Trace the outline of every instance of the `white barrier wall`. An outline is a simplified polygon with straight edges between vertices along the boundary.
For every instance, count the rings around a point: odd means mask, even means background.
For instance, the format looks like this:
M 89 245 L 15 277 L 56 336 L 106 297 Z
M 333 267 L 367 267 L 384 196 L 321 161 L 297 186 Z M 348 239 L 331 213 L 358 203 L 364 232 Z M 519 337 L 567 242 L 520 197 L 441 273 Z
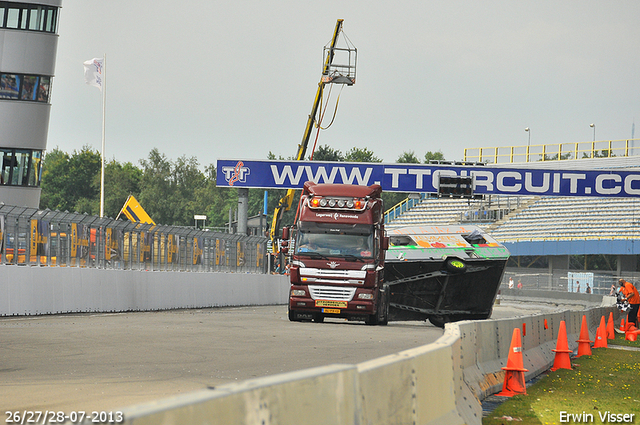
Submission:
M 569 347 L 575 348 L 583 315 L 587 316 L 589 330 L 593 336 L 601 318 L 613 312 L 616 320 L 619 312 L 613 307 L 597 307 L 590 309 L 508 319 L 461 322 L 447 325 L 444 336 L 434 343 L 356 365 L 334 365 L 218 387 L 123 410 L 126 424 L 261 424 L 285 424 L 386 425 L 393 423 L 482 425 L 481 399 L 501 389 L 505 373 L 501 368 L 506 365 L 513 330 L 525 324 L 527 334 L 522 337 L 524 367 L 528 369 L 527 379 L 552 366 L 560 321 L 564 320 L 567 327 Z
M 212 425 L 249 424 L 253 425 L 270 424 L 325 425 L 360 423 L 357 418 L 360 402 L 353 396 L 359 392 L 356 366 L 342 365 L 331 365 L 220 386 L 210 390 L 202 390 L 125 410 L 125 423 L 152 425 L 163 424 L 208 424 Z
M 287 304 L 289 285 L 288 276 L 274 275 L 231 273 L 208 273 L 95 269 L 85 268 L 39 267 L 0 265 L 0 316 L 49 314 L 79 312 L 147 311 L 168 309 L 213 307 L 222 306 Z

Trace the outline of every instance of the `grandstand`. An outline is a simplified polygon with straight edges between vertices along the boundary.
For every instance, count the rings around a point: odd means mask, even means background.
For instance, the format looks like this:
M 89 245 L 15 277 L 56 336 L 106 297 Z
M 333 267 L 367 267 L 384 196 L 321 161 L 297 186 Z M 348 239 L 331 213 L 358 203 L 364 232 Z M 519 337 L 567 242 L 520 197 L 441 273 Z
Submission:
M 388 228 L 428 224 L 433 225 L 447 225 L 468 222 L 486 226 L 506 217 L 510 213 L 517 210 L 531 201 L 532 197 L 496 196 L 480 199 L 440 198 L 424 196 L 421 201 L 410 207 L 403 208 L 401 204 L 398 208 L 402 213 L 387 221 L 386 226 Z
M 536 200 L 525 208 L 519 211 L 515 211 L 503 220 L 492 225 L 491 235 L 503 242 L 513 242 L 539 240 L 587 240 L 640 239 L 640 201 L 634 198 L 582 198 L 560 197 L 543 197 Z
M 387 229 L 413 225 L 446 225 L 472 223 L 483 228 L 499 241 L 504 242 L 577 240 L 611 240 L 615 239 L 640 240 L 640 200 L 633 198 L 586 198 L 564 197 L 510 197 L 494 196 L 486 200 L 447 198 L 433 198 L 427 197 L 386 225 Z
M 473 224 L 481 227 L 509 249 L 512 256 L 505 274 L 505 281 L 510 277 L 521 278 L 531 286 L 547 289 L 570 289 L 567 279 L 568 272 L 593 273 L 596 292 L 608 293 L 611 285 L 620 277 L 640 281 L 639 265 L 640 245 L 640 198 L 567 197 L 547 196 L 487 196 L 483 199 L 440 198 L 423 195 L 418 203 L 414 198 L 412 206 L 397 206 L 388 212 L 386 225 L 388 229 L 412 225 L 456 225 Z M 585 169 L 610 168 L 637 169 L 638 157 L 630 157 L 624 161 L 620 158 L 565 161 L 548 161 L 543 165 L 551 169 L 552 162 L 560 169 L 565 163 L 575 169 L 579 162 Z M 594 266 L 593 257 L 607 257 Z M 521 168 L 533 164 L 517 164 Z

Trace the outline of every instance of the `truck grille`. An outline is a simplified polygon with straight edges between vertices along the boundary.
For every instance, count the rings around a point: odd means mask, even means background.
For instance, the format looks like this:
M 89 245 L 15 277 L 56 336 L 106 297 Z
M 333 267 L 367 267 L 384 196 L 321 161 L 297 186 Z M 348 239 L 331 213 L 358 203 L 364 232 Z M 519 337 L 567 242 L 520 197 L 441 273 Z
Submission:
M 351 301 L 355 294 L 357 288 L 345 287 L 319 286 L 313 286 L 309 285 L 308 288 L 312 299 L 334 300 L 347 301 Z
M 310 284 L 314 283 L 319 284 L 335 283 L 336 284 L 348 284 L 363 285 L 365 281 L 367 270 L 345 270 L 339 269 L 335 270 L 312 268 L 300 267 L 300 276 L 303 282 Z

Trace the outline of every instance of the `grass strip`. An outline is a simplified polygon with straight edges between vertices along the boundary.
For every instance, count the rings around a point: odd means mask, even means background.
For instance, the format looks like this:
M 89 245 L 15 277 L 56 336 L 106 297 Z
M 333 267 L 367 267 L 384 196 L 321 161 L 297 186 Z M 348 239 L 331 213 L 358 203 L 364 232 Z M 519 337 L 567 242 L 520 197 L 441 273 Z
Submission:
M 527 395 L 519 395 L 506 399 L 493 412 L 489 412 L 482 420 L 482 425 L 505 425 L 509 424 L 540 425 L 587 423 L 599 424 L 622 423 L 640 424 L 640 351 L 624 347 L 640 347 L 640 342 L 625 341 L 624 334 L 616 334 L 616 339 L 608 342 L 609 348 L 592 349 L 592 355 L 572 359 L 572 370 L 562 369 L 553 372 L 549 371 L 533 385 L 527 388 Z

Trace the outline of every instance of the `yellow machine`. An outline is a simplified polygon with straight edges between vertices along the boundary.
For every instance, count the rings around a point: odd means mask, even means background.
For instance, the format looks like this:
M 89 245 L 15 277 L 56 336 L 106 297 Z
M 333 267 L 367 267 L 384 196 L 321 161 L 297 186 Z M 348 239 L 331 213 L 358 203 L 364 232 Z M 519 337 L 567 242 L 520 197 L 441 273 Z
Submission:
M 150 217 L 143 208 L 133 195 L 129 195 L 126 201 L 116 219 L 117 220 L 120 214 L 124 214 L 130 221 L 134 222 L 138 222 L 148 224 L 156 224 Z
M 325 85 L 330 83 L 352 85 L 355 83 L 355 77 L 356 57 L 357 51 L 353 46 L 349 45 L 346 47 L 337 47 L 338 39 L 342 29 L 343 19 L 338 19 L 330 45 L 325 46 L 325 57 L 323 70 L 314 101 L 311 113 L 309 116 L 302 141 L 298 146 L 296 160 L 304 160 L 308 144 L 314 125 L 319 126 L 319 122 L 316 118 L 323 97 L 323 93 Z M 273 251 L 278 253 L 278 247 L 277 243 L 278 235 L 278 231 L 283 214 L 291 208 L 295 191 L 294 189 L 288 189 L 286 195 L 281 199 L 274 211 L 270 233 L 270 238 L 272 242 Z M 346 64 L 334 64 L 334 59 L 337 55 L 346 59 Z

